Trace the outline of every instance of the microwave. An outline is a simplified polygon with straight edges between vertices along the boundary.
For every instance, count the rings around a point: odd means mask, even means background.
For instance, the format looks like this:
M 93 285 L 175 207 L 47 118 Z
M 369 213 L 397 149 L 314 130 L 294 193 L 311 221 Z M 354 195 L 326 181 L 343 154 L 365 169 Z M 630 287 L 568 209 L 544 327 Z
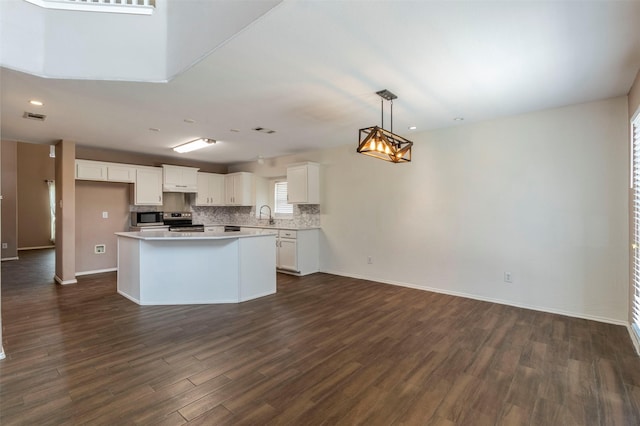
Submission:
M 142 226 L 163 225 L 163 212 L 131 212 L 131 226 Z

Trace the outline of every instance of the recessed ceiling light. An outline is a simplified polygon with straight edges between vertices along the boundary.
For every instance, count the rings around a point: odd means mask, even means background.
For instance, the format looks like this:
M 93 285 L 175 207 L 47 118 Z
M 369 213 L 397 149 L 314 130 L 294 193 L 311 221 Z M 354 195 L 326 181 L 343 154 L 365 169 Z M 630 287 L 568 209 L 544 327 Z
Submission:
M 158 132 L 161 130 L 158 128 L 152 128 L 154 127 L 147 129 L 154 132 Z
M 456 117 L 452 120 L 457 121 L 462 121 L 465 119 L 462 117 Z
M 31 100 L 28 102 L 32 105 L 37 106 L 42 106 L 44 105 L 42 101 L 36 100 Z
M 194 119 L 184 119 L 183 121 L 186 123 L 192 124 L 196 122 Z
M 408 129 L 411 130 L 416 130 L 417 128 L 417 126 L 409 126 Z

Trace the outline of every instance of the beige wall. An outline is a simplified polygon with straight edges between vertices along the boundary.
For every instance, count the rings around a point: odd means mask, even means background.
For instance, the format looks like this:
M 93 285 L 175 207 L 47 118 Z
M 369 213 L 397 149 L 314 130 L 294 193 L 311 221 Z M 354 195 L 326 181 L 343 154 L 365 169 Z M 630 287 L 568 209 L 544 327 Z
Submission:
M 17 143 L 17 173 L 18 179 L 17 183 L 18 193 L 17 199 L 18 215 L 18 249 L 53 246 L 50 240 L 50 214 L 48 186 L 46 180 L 55 180 L 55 159 L 49 156 L 49 145 L 22 143 Z
M 628 97 L 628 102 L 629 116 L 630 118 L 634 117 L 636 113 L 640 112 L 640 69 L 639 69 L 634 82 L 629 92 Z
M 3 198 L 2 205 L 2 219 L 1 227 L 2 243 L 7 245 L 7 249 L 1 249 L 2 259 L 10 259 L 18 257 L 17 248 L 17 166 L 17 143 L 13 141 L 2 141 L 0 148 L 2 150 L 1 161 L 1 169 L 2 177 L 1 181 Z
M 76 148 L 76 158 L 80 159 L 112 162 L 150 166 L 160 166 L 163 164 L 168 164 L 191 167 L 198 167 L 202 172 L 223 173 L 227 173 L 227 166 L 225 165 L 194 161 L 192 160 L 183 160 L 175 158 L 149 155 L 97 148 L 78 146 Z
M 128 231 L 129 223 L 129 184 L 83 181 L 76 181 L 76 271 L 80 274 L 92 271 L 100 271 L 117 267 L 117 242 L 115 232 Z M 107 249 L 104 254 L 95 254 L 95 246 L 103 243 Z M 107 212 L 108 218 L 102 217 L 103 212 Z

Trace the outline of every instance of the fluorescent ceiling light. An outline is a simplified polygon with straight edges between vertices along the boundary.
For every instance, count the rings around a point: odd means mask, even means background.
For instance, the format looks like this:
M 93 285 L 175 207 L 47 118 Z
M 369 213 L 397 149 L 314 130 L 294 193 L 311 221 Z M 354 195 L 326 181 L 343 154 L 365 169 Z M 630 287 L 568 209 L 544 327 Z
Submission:
M 173 148 L 173 150 L 179 153 L 185 153 L 189 152 L 206 147 L 212 144 L 215 144 L 216 141 L 212 139 L 202 138 L 183 144 Z
M 31 100 L 28 102 L 32 105 L 37 106 L 43 106 L 43 102 L 36 100 Z

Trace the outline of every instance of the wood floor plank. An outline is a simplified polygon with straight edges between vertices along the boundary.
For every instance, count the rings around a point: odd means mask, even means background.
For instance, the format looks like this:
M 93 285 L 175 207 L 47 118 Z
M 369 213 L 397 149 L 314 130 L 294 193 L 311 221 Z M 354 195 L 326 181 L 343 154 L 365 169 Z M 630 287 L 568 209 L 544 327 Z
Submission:
M 301 277 L 278 274 L 277 294 L 236 305 L 139 306 L 117 294 L 115 272 L 78 277 L 77 285 L 59 286 L 52 281 L 54 261 L 51 250 L 21 252 L 19 261 L 2 263 L 3 345 L 8 358 L 0 362 L 0 425 L 74 425 L 78 424 L 209 425 L 359 425 L 640 425 L 640 363 L 625 327 L 322 273 Z

